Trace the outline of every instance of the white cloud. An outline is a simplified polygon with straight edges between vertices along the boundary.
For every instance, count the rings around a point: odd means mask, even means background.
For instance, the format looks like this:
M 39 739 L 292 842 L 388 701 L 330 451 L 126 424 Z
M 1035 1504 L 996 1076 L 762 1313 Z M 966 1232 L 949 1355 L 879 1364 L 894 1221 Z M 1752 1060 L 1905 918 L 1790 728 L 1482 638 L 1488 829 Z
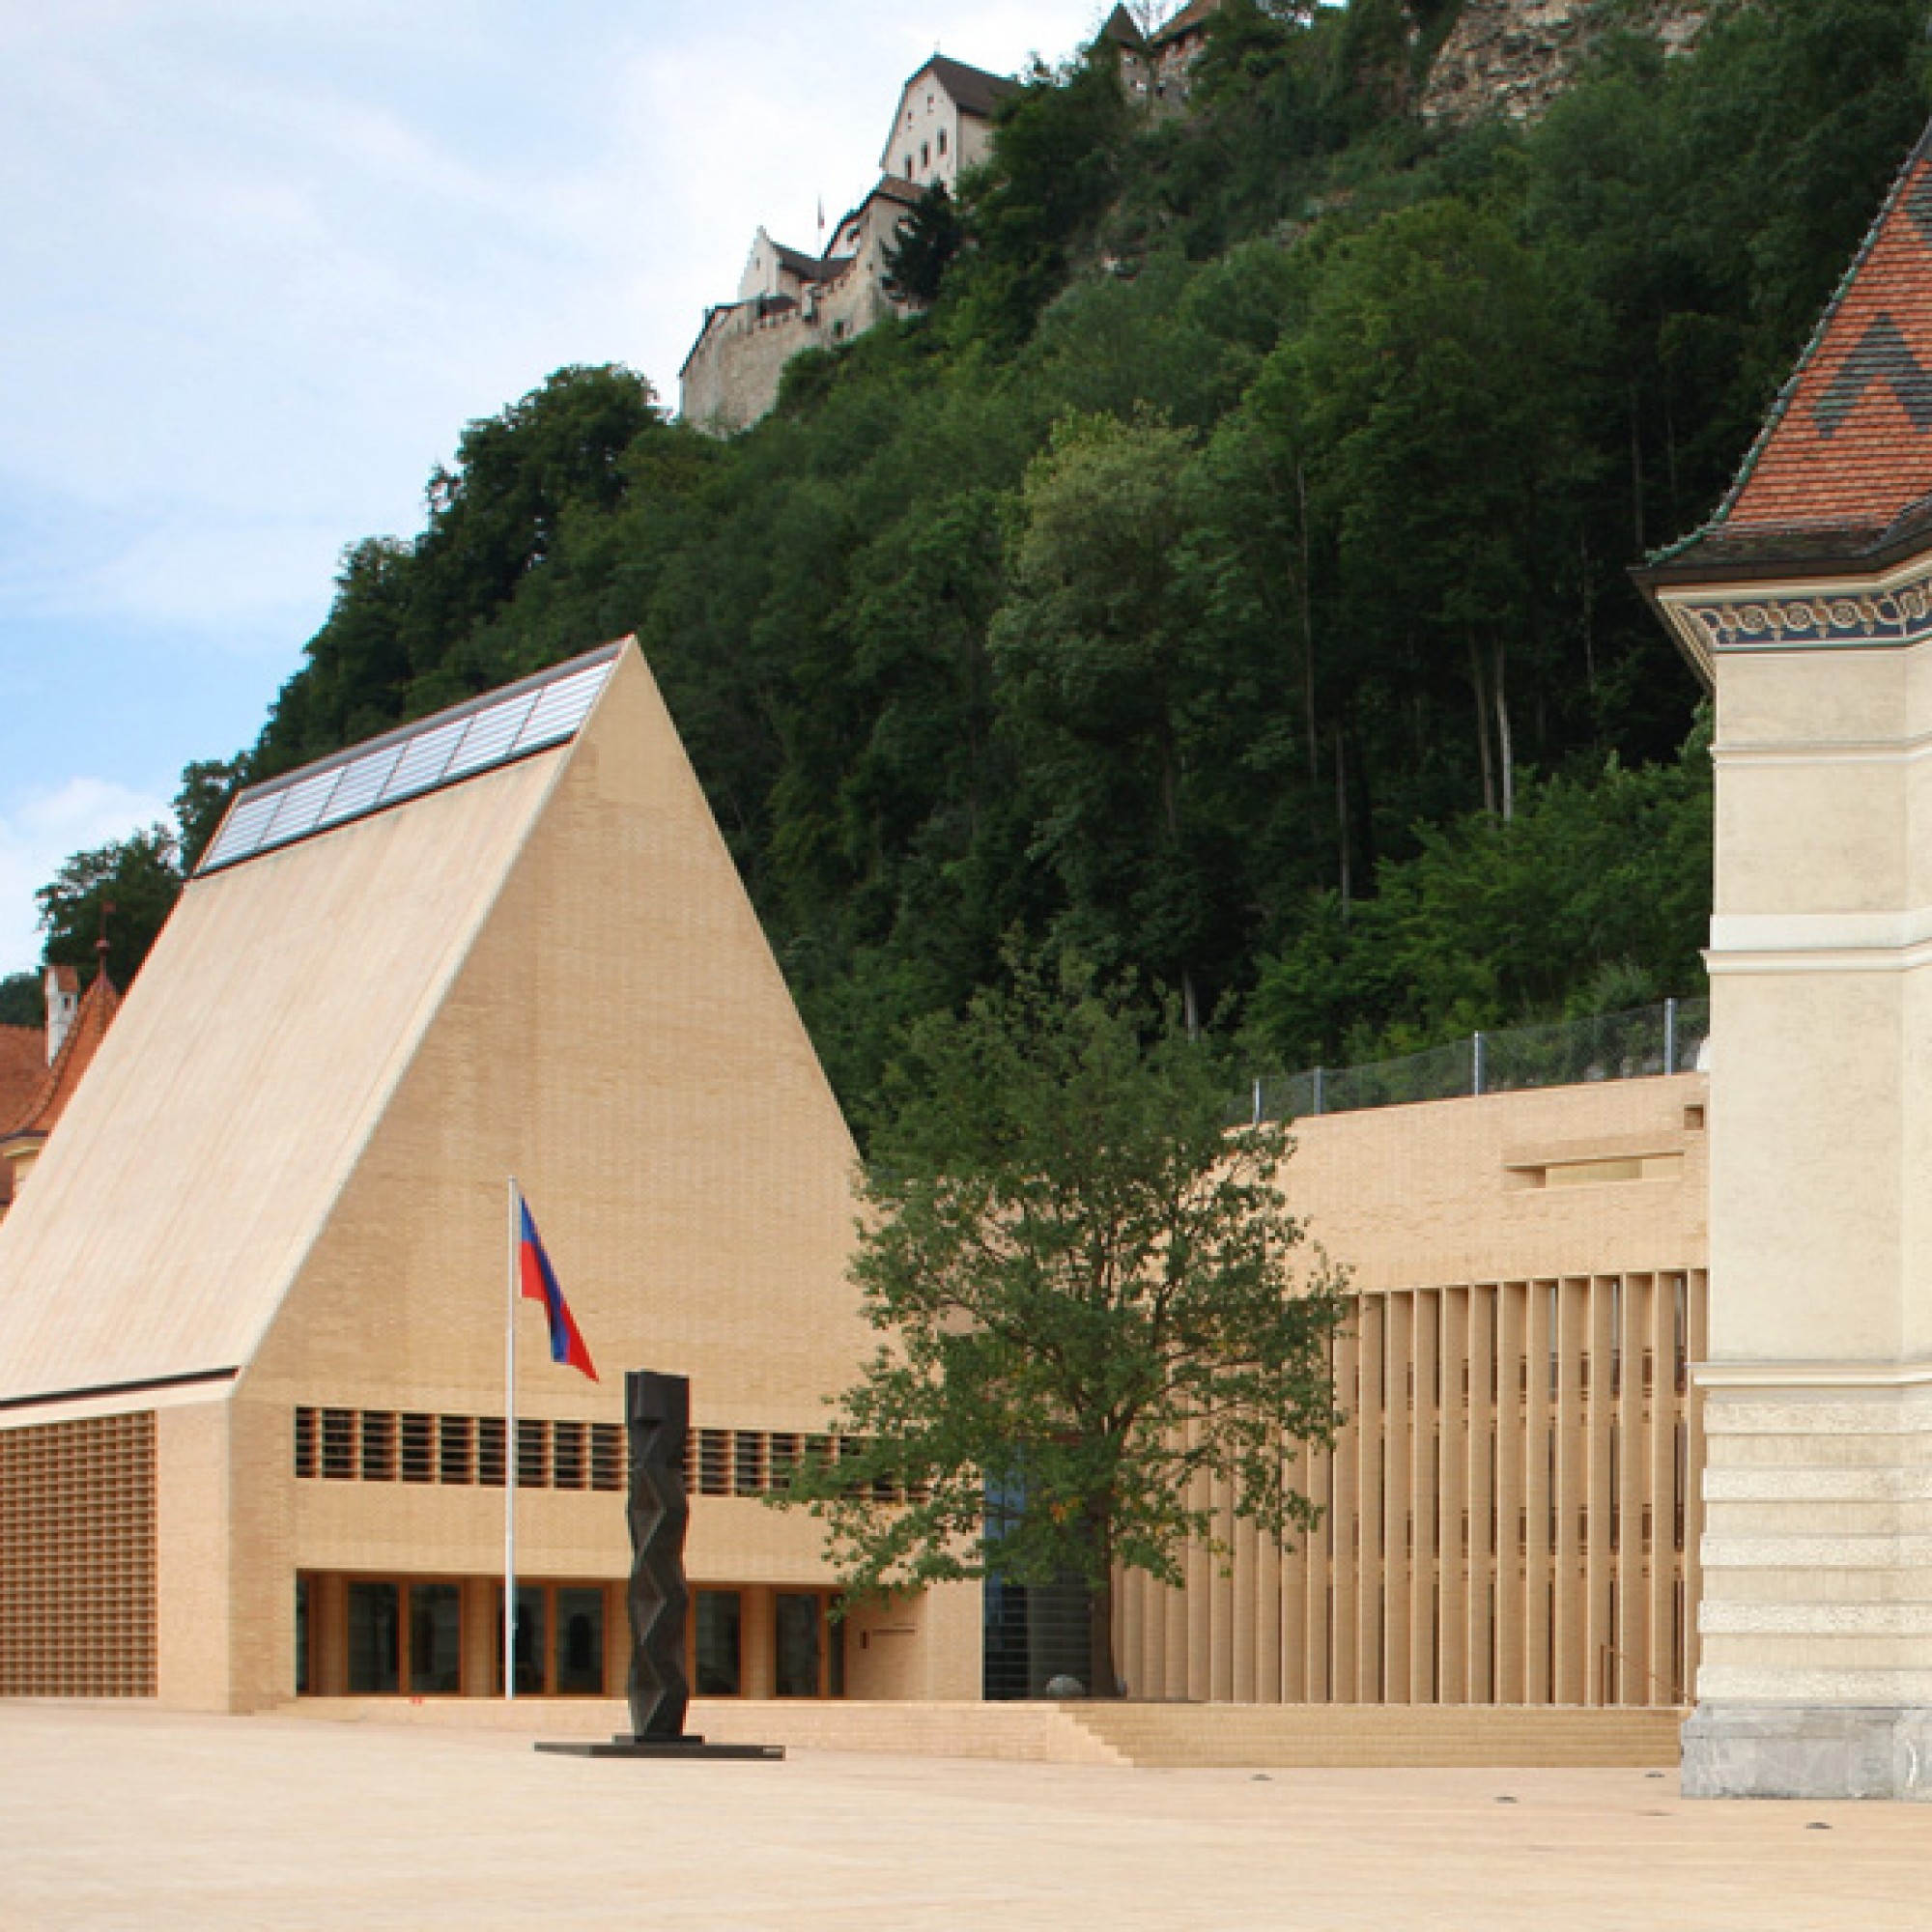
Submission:
M 1098 22 L 1102 0 L 558 0 L 544 8 L 494 0 L 71 0 L 56 6 L 0 0 L 0 958 L 34 955 L 31 892 L 70 849 L 124 833 L 156 806 L 144 794 L 191 758 L 235 751 L 327 611 L 340 551 L 360 537 L 420 528 L 424 481 L 471 419 L 496 413 L 564 362 L 624 361 L 651 378 L 668 404 L 706 304 L 731 298 L 755 227 L 803 244 L 869 188 L 899 84 L 934 48 L 1005 71 L 1067 51 Z M 36 834 L 45 814 L 82 811 L 81 773 L 118 772 L 127 810 Z
M 75 851 L 95 848 L 171 816 L 169 802 L 96 777 L 76 777 L 50 790 L 31 792 L 14 800 L 0 813 L 0 975 L 32 968 L 39 959 L 43 936 L 36 925 L 34 893 L 50 879 L 64 861 Z

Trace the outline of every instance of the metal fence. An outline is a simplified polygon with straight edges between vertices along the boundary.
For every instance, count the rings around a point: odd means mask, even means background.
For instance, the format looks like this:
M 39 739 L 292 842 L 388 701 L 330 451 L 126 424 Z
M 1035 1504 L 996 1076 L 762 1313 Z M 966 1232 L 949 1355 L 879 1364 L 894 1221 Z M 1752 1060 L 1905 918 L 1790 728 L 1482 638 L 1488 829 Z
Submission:
M 1494 1093 L 1645 1077 L 1698 1068 L 1709 1035 L 1709 999 L 1698 998 L 1546 1025 L 1498 1030 L 1398 1059 L 1347 1068 L 1320 1068 L 1254 1080 L 1248 1116 L 1256 1122 Z

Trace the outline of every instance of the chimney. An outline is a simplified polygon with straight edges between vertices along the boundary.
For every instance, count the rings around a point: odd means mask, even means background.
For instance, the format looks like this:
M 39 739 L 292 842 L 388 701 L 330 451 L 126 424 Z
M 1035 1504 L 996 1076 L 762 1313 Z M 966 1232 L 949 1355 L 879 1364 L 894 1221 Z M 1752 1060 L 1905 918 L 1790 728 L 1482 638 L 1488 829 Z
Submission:
M 44 982 L 46 1020 L 46 1057 L 49 1066 L 56 1060 L 73 1023 L 79 1001 L 78 976 L 72 967 L 50 964 L 45 970 Z

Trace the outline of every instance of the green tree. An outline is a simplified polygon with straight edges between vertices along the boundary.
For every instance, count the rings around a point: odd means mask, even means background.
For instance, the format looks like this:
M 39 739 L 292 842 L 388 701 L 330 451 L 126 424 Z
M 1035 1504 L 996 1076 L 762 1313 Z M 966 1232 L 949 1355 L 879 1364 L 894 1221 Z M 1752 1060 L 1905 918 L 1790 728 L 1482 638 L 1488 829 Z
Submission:
M 237 792 L 246 783 L 249 762 L 245 756 L 225 760 L 198 760 L 185 766 L 174 803 L 180 844 L 179 869 L 184 879 L 190 874 L 213 838 Z
M 1005 718 L 1025 757 L 1024 784 L 1035 810 L 1035 851 L 1057 870 L 1069 899 L 1062 935 L 1110 968 L 1128 968 L 1179 987 L 1188 1028 L 1197 1031 L 1208 1009 L 1218 907 L 1239 902 L 1223 889 L 1239 848 L 1212 792 L 1221 769 L 1207 741 L 1225 717 L 1229 666 L 1217 663 L 1183 567 L 1190 522 L 1185 491 L 1193 439 L 1151 417 L 1127 422 L 1105 416 L 1065 420 L 1026 476 L 1009 564 L 1011 590 L 992 628 L 991 647 Z
M 30 972 L 17 972 L 0 978 L 0 1025 L 34 1028 L 43 1027 L 45 1018 L 43 986 L 40 975 Z
M 956 208 L 944 183 L 935 182 L 925 189 L 885 251 L 886 288 L 891 295 L 915 306 L 927 307 L 938 298 L 947 270 L 961 248 L 965 230 Z
M 1284 1460 L 1297 1442 L 1329 1440 L 1337 1423 L 1327 1345 L 1343 1317 L 1337 1278 L 1321 1262 L 1298 1284 L 1289 1264 L 1304 1236 L 1274 1185 L 1289 1145 L 1278 1127 L 1226 1130 L 1226 1070 L 1179 1023 L 1067 964 L 1057 977 L 1020 969 L 1008 989 L 981 991 L 961 1017 L 934 1016 L 914 1028 L 892 1083 L 893 1111 L 862 1179 L 866 1209 L 853 1273 L 883 1346 L 860 1380 L 838 1400 L 836 1429 L 860 1442 L 856 1456 L 803 1465 L 783 1499 L 824 1519 L 847 1597 L 988 1574 L 1035 1584 L 1077 1573 L 1093 1590 L 1091 1683 L 1096 1695 L 1116 1690 L 1111 1594 L 1117 1565 L 1178 1585 L 1186 1545 L 1227 1552 L 1192 1481 L 1207 1474 L 1231 1483 L 1235 1513 L 1279 1540 L 1317 1521 L 1318 1508 L 1284 1481 Z
M 37 891 L 41 925 L 45 932 L 44 962 L 69 965 L 90 979 L 98 962 L 97 943 L 103 931 L 108 942 L 106 968 L 116 986 L 125 990 L 131 982 L 179 896 L 182 885 L 179 840 L 170 826 L 157 823 L 124 839 L 71 856 L 49 883 Z
M 1712 798 L 1706 720 L 1672 765 L 1628 769 L 1612 758 L 1601 772 L 1541 781 L 1527 789 L 1514 822 L 1504 824 L 1480 811 L 1422 832 L 1419 852 L 1380 867 L 1377 895 L 1346 918 L 1332 896 L 1312 906 L 1291 944 L 1263 964 L 1248 1012 L 1257 1042 L 1278 1064 L 1302 1065 L 1409 1051 L 1480 1029 L 1603 1009 L 1607 987 L 1622 986 L 1625 1006 L 1699 989 L 1704 979 L 1699 950 L 1708 910 L 1712 859 Z

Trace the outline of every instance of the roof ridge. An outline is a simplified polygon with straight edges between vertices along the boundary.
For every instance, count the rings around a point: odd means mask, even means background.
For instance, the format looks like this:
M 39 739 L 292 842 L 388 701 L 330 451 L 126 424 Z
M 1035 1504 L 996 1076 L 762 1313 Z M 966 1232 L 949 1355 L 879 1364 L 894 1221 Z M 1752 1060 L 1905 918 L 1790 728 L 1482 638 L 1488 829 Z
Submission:
M 1932 119 L 1926 125 L 1900 164 L 1853 258 L 1837 281 L 1788 378 L 1780 388 L 1717 509 L 1691 535 L 1657 554 L 1650 560 L 1658 563 L 1677 554 L 1702 536 L 1725 525 L 1763 458 L 1775 434 L 1782 426 L 1798 390 L 1817 357 L 1852 288 L 1865 267 L 1901 198 L 1916 168 L 1932 148 Z
M 62 1044 L 35 1092 L 22 1120 L 0 1133 L 0 1139 L 9 1140 L 28 1134 L 50 1134 L 123 1003 L 122 997 L 103 968 L 86 987 Z

